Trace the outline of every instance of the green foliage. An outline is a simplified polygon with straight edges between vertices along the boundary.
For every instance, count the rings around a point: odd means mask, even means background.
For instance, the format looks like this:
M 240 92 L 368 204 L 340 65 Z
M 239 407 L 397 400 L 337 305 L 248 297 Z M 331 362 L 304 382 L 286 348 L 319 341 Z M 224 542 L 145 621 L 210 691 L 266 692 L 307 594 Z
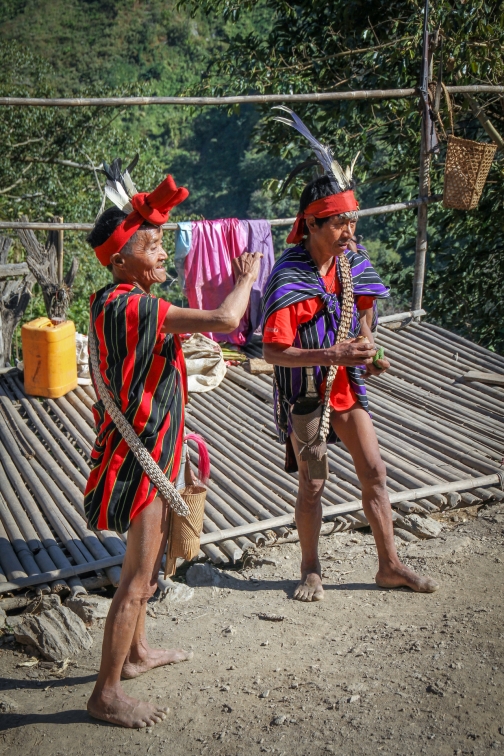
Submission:
M 284 0 L 123 0 L 3 0 L 0 33 L 0 95 L 41 96 L 214 93 L 298 92 L 407 87 L 418 83 L 423 0 L 395 0 L 386 4 L 363 0 L 289 3 Z M 173 217 L 273 217 L 294 215 L 300 190 L 308 175 L 298 177 L 284 198 L 275 191 L 292 168 L 310 153 L 295 132 L 272 121 L 270 108 L 178 108 L 169 106 L 137 108 L 0 108 L 0 218 L 15 219 L 25 212 L 33 221 L 61 215 L 68 221 L 92 222 L 100 208 L 101 196 L 92 166 L 118 155 L 127 159 L 139 150 L 141 158 L 133 176 L 140 190 L 154 186 L 168 171 L 192 193 Z M 459 213 L 432 206 L 429 211 L 429 258 L 425 303 L 436 320 L 498 350 L 504 347 L 504 304 L 501 291 L 503 256 L 503 158 L 497 155 L 478 211 Z M 338 158 L 345 164 L 360 150 L 357 172 L 361 207 L 417 196 L 419 121 L 417 100 L 412 99 L 312 103 L 295 108 L 315 132 L 334 146 Z M 502 3 L 485 0 L 436 0 L 431 11 L 431 29 L 441 27 L 444 40 L 445 80 L 449 83 L 503 83 L 504 18 Z M 416 211 L 363 219 L 358 226 L 380 271 L 394 288 L 394 308 L 410 307 Z M 88 298 L 110 275 L 97 262 L 82 233 L 65 236 L 66 260 L 77 254 L 80 264 L 71 313 L 80 331 L 87 331 Z M 488 140 L 462 98 L 455 98 L 456 134 Z M 483 95 L 477 98 L 496 127 L 504 131 L 503 100 Z M 442 189 L 444 147 L 432 166 L 432 192 Z M 273 231 L 278 250 L 282 248 L 286 229 Z M 27 315 L 38 315 L 42 303 L 36 295 Z M 174 282 L 167 295 L 181 303 L 181 294 Z M 18 242 L 12 252 L 13 259 L 23 259 Z M 174 239 L 167 235 L 169 251 Z
M 424 0 L 394 0 L 386 4 L 365 0 L 330 0 L 324 3 L 289 3 L 282 0 L 272 0 L 267 4 L 274 17 L 270 33 L 237 34 L 213 63 L 215 93 L 224 93 L 219 77 L 235 81 L 234 92 L 303 93 L 339 90 L 415 87 L 419 80 Z M 479 210 L 469 213 L 454 213 L 438 207 L 429 211 L 429 263 L 426 304 L 437 321 L 496 349 L 503 349 L 504 310 L 500 284 L 502 252 L 503 159 L 498 153 Z M 347 164 L 360 149 L 357 173 L 361 206 L 370 206 L 417 196 L 420 129 L 418 102 L 415 98 L 299 104 L 295 109 L 317 135 L 333 146 L 340 162 Z M 503 83 L 504 15 L 501 2 L 441 0 L 431 4 L 430 29 L 441 29 L 444 45 L 445 83 Z M 362 220 L 358 231 L 381 246 L 380 270 L 395 289 L 395 305 L 409 307 L 416 231 L 416 212 L 411 211 Z M 302 138 L 273 121 L 269 109 L 263 108 L 263 118 L 256 127 L 257 143 L 273 155 L 281 156 L 292 167 L 310 154 Z M 187 0 L 191 11 L 220 12 L 226 18 L 242 18 L 249 9 L 262 7 L 260 0 L 241 3 L 231 0 Z M 457 135 L 489 141 L 461 96 L 454 103 Z M 482 95 L 477 100 L 498 130 L 504 127 L 503 99 Z M 431 193 L 442 192 L 444 147 L 432 164 Z M 475 255 L 478 249 L 479 266 L 467 265 Z M 297 192 L 308 177 L 297 178 Z M 285 174 L 275 174 L 270 178 L 283 179 Z M 448 125 L 446 108 L 442 117 Z M 486 232 L 491 223 L 495 231 Z M 435 58 L 435 76 L 439 54 Z
M 98 183 L 104 184 L 104 176 L 91 168 L 118 155 L 128 160 L 138 151 L 141 157 L 133 177 L 140 191 L 154 186 L 170 171 L 178 183 L 187 185 L 191 193 L 185 204 L 174 211 L 172 218 L 248 216 L 257 205 L 263 181 L 270 168 L 270 157 L 250 149 L 250 139 L 258 114 L 250 108 L 228 114 L 226 110 L 166 107 L 132 108 L 11 108 L 0 108 L 0 218 L 14 220 L 24 213 L 32 220 L 46 221 L 59 214 L 67 221 L 92 222 L 100 210 L 102 198 Z M 4 23 L 0 29 L 0 96 L 48 97 L 61 96 L 180 95 L 192 86 L 200 91 L 208 85 L 204 75 L 212 55 L 220 52 L 235 33 L 248 33 L 253 26 L 266 29 L 267 17 L 256 13 L 224 31 L 225 23 L 178 9 L 173 1 L 151 0 L 140 3 L 129 0 L 10 0 L 2 5 Z M 85 242 L 85 234 L 68 232 L 65 237 L 65 260 L 68 265 L 71 256 L 77 256 L 80 264 L 70 313 L 79 331 L 87 332 L 89 295 L 109 280 L 109 272 L 102 268 Z M 26 317 L 34 317 L 43 313 L 41 294 L 36 291 Z M 16 240 L 11 259 L 23 260 L 22 246 Z M 169 289 L 169 296 L 183 303 L 176 284 Z M 173 251 L 173 235 L 166 233 L 167 251 Z

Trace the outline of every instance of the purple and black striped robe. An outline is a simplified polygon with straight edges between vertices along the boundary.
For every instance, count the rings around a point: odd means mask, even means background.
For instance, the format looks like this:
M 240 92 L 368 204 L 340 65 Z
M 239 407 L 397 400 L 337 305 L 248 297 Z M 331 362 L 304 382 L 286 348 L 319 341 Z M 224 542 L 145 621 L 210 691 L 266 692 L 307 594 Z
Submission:
M 324 306 L 311 320 L 298 326 L 293 346 L 306 349 L 325 349 L 335 344 L 341 314 L 341 295 L 328 293 L 317 268 L 308 251 L 302 245 L 285 250 L 275 265 L 268 280 L 262 302 L 262 325 L 263 329 L 269 317 L 277 311 L 304 300 L 318 297 L 322 299 Z M 306 370 L 300 367 L 292 368 L 275 366 L 274 399 L 275 420 L 280 442 L 284 443 L 291 432 L 290 409 L 299 397 L 305 395 L 307 387 Z M 384 285 L 367 256 L 360 251 L 354 252 L 348 249 L 344 252 L 351 265 L 354 296 L 370 296 L 377 299 L 389 297 L 389 289 Z M 357 367 L 347 368 L 350 384 L 363 408 L 368 411 L 368 402 L 362 369 Z M 356 337 L 361 332 L 357 309 L 355 305 L 348 338 Z M 314 366 L 315 383 L 318 390 L 326 376 L 328 367 Z M 332 429 L 327 440 L 331 443 L 338 441 Z M 341 270 L 337 260 L 338 277 L 341 283 Z

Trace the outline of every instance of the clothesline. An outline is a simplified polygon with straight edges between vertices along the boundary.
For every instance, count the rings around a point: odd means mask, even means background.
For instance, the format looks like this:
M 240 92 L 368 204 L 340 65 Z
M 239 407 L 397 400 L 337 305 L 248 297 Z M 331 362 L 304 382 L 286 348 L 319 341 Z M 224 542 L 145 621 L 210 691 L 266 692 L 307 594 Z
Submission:
M 9 230 L 25 229 L 38 230 L 47 230 L 54 231 L 58 230 L 69 231 L 90 231 L 95 224 L 89 223 L 42 222 L 6 221 L 0 221 L 0 229 Z M 359 217 L 368 217 L 374 215 L 389 213 L 413 208 L 425 203 L 439 202 L 442 198 L 442 194 L 437 194 L 424 198 L 416 198 L 408 201 L 359 210 L 358 213 Z M 291 226 L 294 222 L 296 218 L 282 218 L 278 219 L 272 219 L 268 221 L 272 227 L 285 226 Z M 178 223 L 168 223 L 163 226 L 164 230 L 175 231 L 178 227 Z

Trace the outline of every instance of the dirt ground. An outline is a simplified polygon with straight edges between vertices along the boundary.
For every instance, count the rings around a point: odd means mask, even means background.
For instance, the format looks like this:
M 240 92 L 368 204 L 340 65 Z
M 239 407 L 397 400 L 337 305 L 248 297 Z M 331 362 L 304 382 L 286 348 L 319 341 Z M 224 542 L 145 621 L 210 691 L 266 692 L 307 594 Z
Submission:
M 20 646 L 3 645 L 0 658 L 0 754 L 54 756 L 114 756 L 118 754 L 168 754 L 178 756 L 217 754 L 228 756 L 269 753 L 288 756 L 328 754 L 438 755 L 504 753 L 504 657 L 503 650 L 504 502 L 469 513 L 459 512 L 452 521 L 447 517 L 440 539 L 401 545 L 401 556 L 409 565 L 438 579 L 443 585 L 435 595 L 417 595 L 405 590 L 383 592 L 372 583 L 376 564 L 371 534 L 365 532 L 330 535 L 320 539 L 327 598 L 322 602 L 304 605 L 290 600 L 298 571 L 299 544 L 286 544 L 257 552 L 275 564 L 259 562 L 233 574 L 229 588 L 196 588 L 191 602 L 157 604 L 147 621 L 152 645 L 179 646 L 194 649 L 194 660 L 123 683 L 129 695 L 168 703 L 171 713 L 165 722 L 145 731 L 127 730 L 92 721 L 84 709 L 99 665 L 101 628 L 92 630 L 95 640 L 92 650 L 71 663 L 60 680 L 51 670 L 16 666 L 28 658 Z M 259 617 L 261 613 L 283 615 L 281 622 Z

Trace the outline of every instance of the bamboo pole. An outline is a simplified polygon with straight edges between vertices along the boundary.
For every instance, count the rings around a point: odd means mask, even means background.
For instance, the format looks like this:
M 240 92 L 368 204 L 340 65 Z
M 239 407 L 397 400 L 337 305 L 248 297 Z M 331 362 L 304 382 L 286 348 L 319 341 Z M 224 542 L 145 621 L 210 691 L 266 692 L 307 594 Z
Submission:
M 28 547 L 34 554 L 41 571 L 45 571 L 71 565 L 57 544 L 48 527 L 34 504 L 28 508 L 32 517 L 31 521 L 27 515 L 27 509 L 23 506 L 22 501 L 24 499 L 22 491 L 18 491 L 19 501 L 5 471 L 4 475 L 0 480 L 0 502 L 5 501 L 5 506 L 2 505 L 2 519 L 12 541 L 11 530 L 6 521 L 12 517 L 26 542 Z M 77 588 L 77 585 L 72 585 L 71 588 Z M 4 470 L 1 464 L 0 470 Z
M 63 269 L 64 271 L 64 258 L 63 239 L 64 231 L 60 229 L 55 230 L 56 238 L 56 245 L 57 280 L 60 285 L 64 284 L 63 283 L 64 277 Z M 59 216 L 55 216 L 54 221 L 63 224 L 63 217 Z
M 8 450 L 12 461 L 28 483 L 32 492 L 47 515 L 57 507 L 65 520 L 74 529 L 83 545 L 92 555 L 95 560 L 106 557 L 109 553 L 94 534 L 87 529 L 87 525 L 84 519 L 67 501 L 55 483 L 35 458 L 25 459 L 0 413 L 0 437 Z M 113 584 L 117 585 L 121 572 L 112 568 L 107 572 Z M 56 521 L 61 520 L 56 515 Z M 74 545 L 79 548 L 79 542 Z M 71 547 L 67 546 L 70 552 Z M 5 465 L 5 460 L 1 462 Z
M 30 419 L 37 431 L 44 439 L 49 444 L 46 433 L 43 430 L 43 425 L 56 440 L 62 448 L 67 456 L 76 466 L 86 481 L 90 471 L 89 466 L 75 447 L 65 435 L 39 401 L 25 394 L 23 386 L 17 376 L 8 376 L 13 379 L 13 384 L 18 393 L 16 395 L 28 415 L 28 406 L 37 414 L 40 419 L 41 423 L 38 423 L 34 415 L 29 415 Z
M 5 575 L 8 581 L 28 579 L 30 580 L 23 566 L 17 556 L 15 551 L 10 543 L 9 539 L 2 522 L 0 520 L 0 564 Z M 50 593 L 50 589 L 45 577 L 39 583 L 40 587 L 39 592 L 46 593 Z M 0 592 L 7 592 L 11 590 L 10 586 L 10 582 L 1 582 Z M 38 576 L 34 576 L 33 580 L 37 581 Z
M 427 323 L 413 323 L 413 330 L 415 338 L 422 342 L 432 346 L 427 347 L 437 349 L 450 356 L 462 365 L 466 365 L 472 368 L 481 368 L 490 369 L 500 373 L 504 373 L 504 362 L 500 361 L 500 356 L 487 350 L 487 355 L 474 351 L 468 349 L 465 345 L 461 345 L 451 332 L 447 332 L 443 335 L 434 333 L 429 329 L 425 327 Z
M 91 410 L 87 407 L 85 402 L 81 398 L 77 397 L 74 391 L 70 391 L 64 397 L 73 408 L 80 416 L 91 429 L 93 432 L 94 426 L 95 428 L 94 419 Z
M 60 223 L 17 221 L 0 221 L 0 229 L 11 230 L 16 230 L 29 229 L 33 230 L 70 231 L 90 231 L 94 227 L 94 223 Z M 372 208 L 365 208 L 358 211 L 359 217 L 366 217 L 412 209 L 423 204 L 441 201 L 443 195 L 433 195 L 429 197 L 420 197 L 402 202 L 379 206 Z M 296 219 L 294 217 L 290 218 L 269 219 L 270 225 L 274 227 L 283 226 L 291 226 Z M 167 223 L 162 226 L 163 230 L 176 231 L 178 227 L 178 223 Z
M 34 555 L 23 537 L 2 496 L 0 496 L 0 518 L 11 545 L 15 552 L 18 559 L 27 575 L 30 577 L 38 575 L 44 571 L 38 563 Z M 53 591 L 57 593 L 69 588 L 65 582 L 60 579 L 52 583 L 52 588 L 47 584 L 47 592 Z M 46 569 L 50 566 L 52 570 L 55 566 L 44 550 L 41 548 L 37 555 Z
M 379 408 L 381 413 L 384 413 L 387 418 L 396 417 L 400 424 L 417 431 L 430 439 L 442 441 L 447 437 L 451 439 L 453 444 L 457 444 L 461 450 L 480 456 L 484 460 L 493 455 L 498 458 L 498 454 L 491 449 L 475 441 L 469 440 L 466 436 L 449 425 L 440 423 L 435 417 L 424 412 L 418 408 L 411 411 L 390 401 L 382 396 L 374 395 L 373 401 Z
M 403 363 L 409 366 L 416 363 L 416 371 L 431 378 L 434 371 L 437 377 L 433 379 L 450 387 L 454 386 L 454 381 L 458 378 L 463 377 L 461 370 L 457 370 L 453 365 L 447 365 L 431 350 L 412 346 L 407 339 L 391 332 L 387 334 L 381 332 L 380 337 L 385 342 L 385 346 L 389 345 L 389 349 L 396 351 L 399 363 Z M 469 391 L 465 392 L 465 396 L 470 396 L 486 402 L 492 406 L 497 405 L 496 409 L 501 407 L 504 413 L 504 394 L 500 390 L 475 382 L 468 386 Z M 411 361 L 414 356 L 420 356 L 421 360 Z M 455 385 L 458 390 L 464 392 L 464 387 Z M 416 374 L 412 373 L 413 381 Z M 487 398 L 492 396 L 492 401 Z
M 446 399 L 442 401 L 413 384 L 409 384 L 391 375 L 380 386 L 376 379 L 370 380 L 369 385 L 375 390 L 388 396 L 396 401 L 401 401 L 429 412 L 451 423 L 456 419 L 457 426 L 466 430 L 475 428 L 481 433 L 487 436 L 492 434 L 504 441 L 504 427 L 491 419 L 486 414 L 482 414 L 477 411 L 465 410 L 462 416 L 458 417 L 460 409 L 456 402 Z
M 422 60 L 420 81 L 421 105 L 421 132 L 419 170 L 419 197 L 428 196 L 430 185 L 430 166 L 431 156 L 428 147 L 429 140 L 430 112 L 428 100 L 429 66 L 429 37 L 428 26 L 429 0 L 425 0 L 424 11 Z M 425 268 L 427 248 L 427 220 L 428 212 L 426 203 L 419 204 L 417 219 L 417 231 L 412 299 L 411 309 L 416 310 L 422 307 L 423 290 L 425 275 Z
M 119 556 L 109 556 L 105 558 L 44 573 L 31 577 L 22 577 L 13 579 L 9 582 L 0 584 L 0 593 L 4 593 L 22 589 L 22 588 L 31 587 L 47 581 L 54 581 L 71 577 L 99 570 L 109 570 L 114 567 L 121 565 L 124 559 L 124 555 Z
M 321 102 L 339 100 L 400 99 L 417 96 L 418 88 L 397 88 L 395 89 L 360 90 L 299 94 L 270 94 L 238 95 L 218 97 L 176 97 L 150 96 L 74 98 L 42 98 L 0 97 L 0 106 L 45 107 L 87 107 L 91 106 L 122 107 L 153 105 L 168 105 L 191 106 L 228 105 L 251 103 L 259 104 L 309 102 Z M 446 86 L 449 94 L 464 93 L 478 94 L 483 93 L 504 93 L 504 86 L 475 84 L 470 85 Z
M 480 358 L 475 355 L 468 357 L 460 354 L 458 350 L 454 349 L 454 344 L 450 344 L 445 340 L 427 333 L 422 327 L 420 323 L 412 323 L 410 328 L 408 328 L 407 333 L 397 332 L 397 336 L 408 342 L 410 341 L 418 346 L 436 354 L 437 358 L 454 367 L 470 369 L 476 369 L 480 367 L 489 370 L 488 363 L 492 358 L 492 354 L 489 350 L 487 358 Z M 500 365 L 491 366 L 491 371 L 504 374 L 504 364 Z
M 94 440 L 90 443 L 79 431 L 71 420 L 68 413 L 65 412 L 62 407 L 57 404 L 54 399 L 46 398 L 44 401 L 66 430 L 67 430 L 83 452 L 84 452 L 89 459 Z
M 414 489 L 389 495 L 392 504 L 401 501 L 414 501 L 436 493 L 458 492 L 478 486 L 492 485 L 500 481 L 500 477 L 496 474 L 488 476 L 443 483 L 418 489 Z M 206 534 L 201 537 L 201 544 L 214 543 L 219 540 L 247 534 L 262 527 L 269 528 L 292 524 L 294 520 L 293 514 L 276 517 L 269 520 L 220 531 L 217 538 L 217 533 Z M 339 504 L 324 508 L 322 512 L 323 518 L 337 514 L 355 512 L 362 509 L 362 501 L 356 500 L 343 504 Z
M 378 324 L 381 325 L 392 322 L 396 322 L 400 320 L 404 320 L 408 318 L 419 318 L 424 316 L 428 313 L 423 309 L 419 309 L 383 316 L 378 317 Z
M 65 396 L 63 396 L 56 399 L 51 399 L 47 400 L 52 409 L 55 403 L 67 416 L 80 435 L 84 438 L 91 448 L 93 447 L 96 436 L 93 430 L 89 426 L 80 413 L 76 410 Z
M 504 366 L 504 357 L 496 353 L 493 353 L 481 346 L 452 332 L 448 332 L 444 329 L 431 323 L 426 323 L 422 326 L 428 331 L 433 332 L 438 335 L 441 339 L 447 340 L 446 334 L 449 333 L 449 339 L 448 344 L 453 347 L 453 343 L 457 343 L 470 351 L 481 354 L 484 357 L 486 357 L 492 361 L 498 362 L 502 366 Z
M 0 440 L 0 463 L 7 474 L 2 481 L 2 489 L 4 495 L 9 493 L 9 481 L 17 492 L 23 506 L 40 533 L 50 540 L 52 535 L 46 525 L 41 512 L 44 512 L 49 522 L 74 560 L 78 562 L 83 561 L 92 561 L 93 557 L 80 541 L 76 534 L 63 519 L 59 511 L 48 502 L 37 480 L 33 478 L 32 473 L 26 461 L 18 457 L 18 466 L 14 465 L 12 451 L 4 446 Z M 35 485 L 34 494 L 41 509 L 39 509 L 27 488 L 18 468 L 20 468 L 29 484 Z
M 26 413 L 28 419 L 31 424 L 31 429 L 27 422 L 22 424 L 26 430 L 23 432 L 26 438 L 39 437 L 47 444 L 52 454 L 60 466 L 77 487 L 82 494 L 85 489 L 86 479 L 72 463 L 68 457 L 63 451 L 55 439 L 40 420 L 28 401 L 27 398 L 16 394 L 16 397 L 20 402 L 23 409 Z
M 58 486 L 63 490 L 65 494 L 75 507 L 84 516 L 82 491 L 65 475 L 65 473 L 47 451 L 41 442 L 22 420 L 12 405 L 8 401 L 5 396 L 0 395 L 0 402 L 13 427 L 17 428 L 34 452 L 39 460 L 44 463 L 44 468 L 50 475 Z

